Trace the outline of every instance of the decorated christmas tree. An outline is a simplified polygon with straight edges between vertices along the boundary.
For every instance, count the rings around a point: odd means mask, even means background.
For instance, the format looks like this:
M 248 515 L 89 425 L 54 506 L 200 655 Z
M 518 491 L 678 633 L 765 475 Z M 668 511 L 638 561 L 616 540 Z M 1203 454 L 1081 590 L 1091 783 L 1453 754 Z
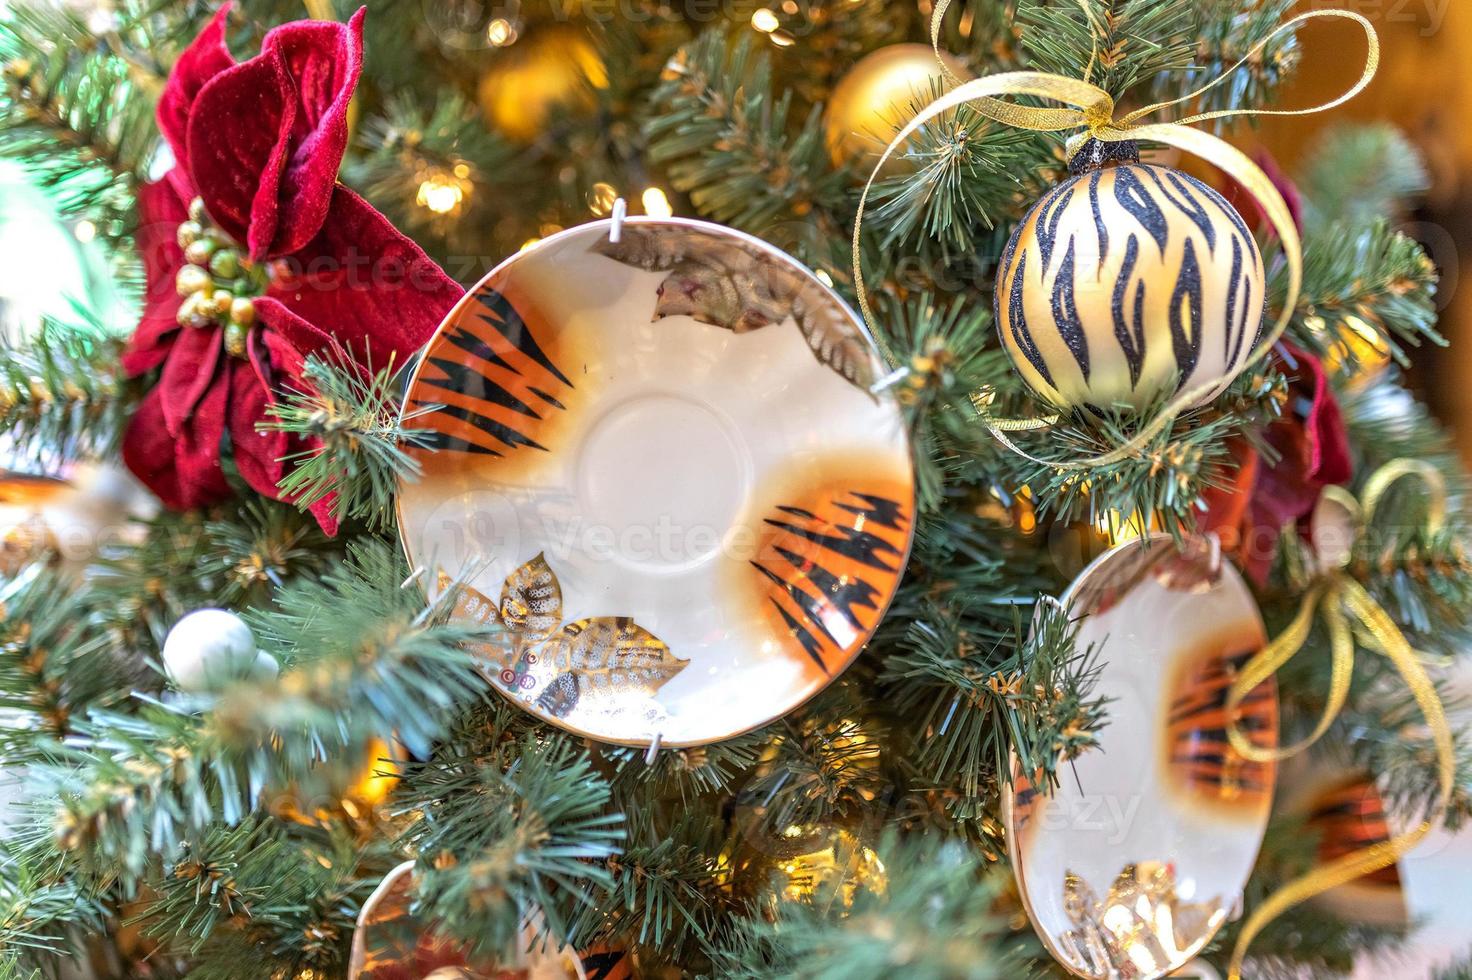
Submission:
M 1332 112 L 1369 82 L 1381 52 L 1362 16 L 1275 0 L 830 0 L 757 6 L 578 2 L 307 4 L 12 0 L 0 6 L 0 147 L 104 260 L 84 294 L 11 331 L 0 365 L 1 496 L 13 519 L 0 556 L 0 760 L 9 783 L 0 838 L 0 976 L 207 978 L 717 977 L 1341 976 L 1363 955 L 1414 943 L 1396 864 L 1424 836 L 1472 812 L 1472 750 L 1447 714 L 1446 672 L 1472 641 L 1468 480 L 1441 427 L 1405 387 L 1406 350 L 1436 342 L 1436 267 L 1397 226 L 1427 179 L 1415 149 L 1391 127 L 1337 125 L 1293 174 L 1236 147 L 1264 113 Z M 1330 105 L 1302 106 L 1279 97 L 1302 63 L 1363 59 L 1364 77 Z M 1366 49 L 1317 52 L 1298 33 L 1314 17 L 1365 27 Z

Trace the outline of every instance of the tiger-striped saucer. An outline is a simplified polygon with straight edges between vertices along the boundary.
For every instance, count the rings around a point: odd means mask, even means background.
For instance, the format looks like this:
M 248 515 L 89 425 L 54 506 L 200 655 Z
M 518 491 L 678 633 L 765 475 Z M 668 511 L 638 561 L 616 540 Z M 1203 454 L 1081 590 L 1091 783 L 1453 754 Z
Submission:
M 1084 570 L 1062 600 L 1077 625 L 1077 650 L 1094 650 L 1101 668 L 1095 693 L 1109 700 L 1099 746 L 1071 761 L 1051 795 L 1014 763 L 1014 781 L 1004 807 L 1012 862 L 1026 908 L 1036 930 L 1055 957 L 1072 973 L 1093 980 L 1143 980 L 1167 975 L 1197 956 L 1237 906 L 1265 833 L 1274 786 L 1275 765 L 1250 761 L 1234 750 L 1226 738 L 1226 697 L 1236 671 L 1266 643 L 1264 625 L 1248 588 L 1229 563 L 1213 564 L 1207 541 L 1190 539 L 1182 551 L 1165 535 L 1117 546 Z M 1255 745 L 1277 745 L 1277 691 L 1270 680 L 1248 695 L 1238 721 Z
M 875 387 L 882 365 L 857 316 L 805 267 L 768 244 L 717 225 L 687 220 L 628 218 L 612 241 L 610 221 L 596 222 L 552 236 L 500 265 L 451 312 L 416 367 L 405 402 L 406 425 L 425 431 L 421 478 L 399 488 L 400 528 L 407 554 L 432 589 L 471 575 L 458 597 L 458 614 L 501 627 L 503 639 L 482 649 L 488 674 L 499 689 L 535 715 L 582 735 L 618 744 L 688 746 L 725 739 L 779 717 L 820 690 L 847 666 L 878 624 L 899 582 L 913 536 L 914 488 L 906 429 L 896 401 Z

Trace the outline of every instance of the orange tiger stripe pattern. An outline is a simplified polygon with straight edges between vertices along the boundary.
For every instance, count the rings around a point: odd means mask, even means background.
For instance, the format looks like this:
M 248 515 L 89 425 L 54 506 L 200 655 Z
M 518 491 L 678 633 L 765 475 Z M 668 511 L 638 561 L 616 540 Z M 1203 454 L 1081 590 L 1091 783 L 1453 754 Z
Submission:
M 1309 825 L 1322 832 L 1318 855 L 1320 863 L 1327 864 L 1353 853 L 1388 842 L 1393 836 L 1381 797 L 1372 781 L 1365 778 L 1355 778 L 1326 792 L 1316 800 L 1309 816 Z M 1375 886 L 1399 889 L 1401 882 L 1397 866 L 1393 864 L 1357 880 Z
M 903 505 L 890 497 L 858 491 L 846 491 L 824 500 L 813 509 L 797 506 L 781 506 L 764 522 L 766 530 L 753 566 L 766 581 L 765 596 L 779 622 L 778 631 L 791 637 L 804 655 L 826 675 L 840 670 L 873 628 L 896 587 L 906 559 L 908 516 Z
M 599 947 L 595 947 L 578 955 L 587 980 L 630 980 L 634 975 L 631 957 L 626 950 Z
M 1013 844 L 1019 856 L 1027 851 L 1036 835 L 1034 818 L 1039 810 L 1047 803 L 1047 797 L 1034 779 L 1042 775 L 1040 771 L 1032 777 L 1024 774 L 1014 759 L 1012 779 L 1010 805 L 1012 809 L 1012 822 L 1015 839 Z
M 1236 676 L 1260 646 L 1260 641 L 1245 644 L 1240 641 L 1224 643 L 1184 663 L 1172 689 L 1166 735 L 1167 771 L 1192 795 L 1216 804 L 1254 808 L 1270 804 L 1276 769 L 1275 764 L 1251 761 L 1240 755 L 1228 741 L 1227 695 Z M 1275 682 L 1268 680 L 1252 691 L 1241 705 L 1238 724 L 1255 745 L 1269 747 L 1277 745 L 1278 711 Z
M 424 445 L 430 450 L 500 457 L 522 448 L 547 451 L 536 435 L 549 416 L 567 410 L 562 400 L 574 385 L 541 346 L 524 319 L 506 297 L 484 285 L 460 308 L 431 345 L 408 395 L 409 410 L 433 409 L 413 422 L 413 427 L 429 431 Z

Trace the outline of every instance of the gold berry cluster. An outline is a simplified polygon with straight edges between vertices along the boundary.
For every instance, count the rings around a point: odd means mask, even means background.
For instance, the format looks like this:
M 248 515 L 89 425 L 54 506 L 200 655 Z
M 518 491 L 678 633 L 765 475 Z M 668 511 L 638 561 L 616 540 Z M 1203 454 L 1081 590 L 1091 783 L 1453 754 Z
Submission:
M 178 227 L 177 240 L 187 262 L 176 275 L 176 290 L 183 299 L 177 314 L 179 325 L 186 327 L 224 326 L 224 347 L 231 356 L 245 357 L 248 334 L 257 319 L 253 297 L 262 293 L 266 279 L 263 268 L 245 259 L 227 238 L 210 223 L 201 199 L 195 198 L 189 206 L 189 219 Z

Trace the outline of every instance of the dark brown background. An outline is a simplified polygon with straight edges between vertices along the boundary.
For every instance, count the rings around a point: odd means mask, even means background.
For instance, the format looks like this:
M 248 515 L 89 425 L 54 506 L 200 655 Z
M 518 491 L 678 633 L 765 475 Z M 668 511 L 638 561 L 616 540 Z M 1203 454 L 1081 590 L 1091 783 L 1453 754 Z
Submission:
M 1245 128 L 1237 134 L 1241 143 L 1263 142 L 1290 173 L 1324 128 L 1346 120 L 1390 120 L 1404 130 L 1424 152 L 1433 180 L 1433 189 L 1403 229 L 1424 243 L 1442 271 L 1441 330 L 1452 343 L 1451 349 L 1428 347 L 1416 353 L 1412 384 L 1455 432 L 1465 457 L 1472 461 L 1472 291 L 1461 286 L 1472 281 L 1472 183 L 1466 176 L 1472 168 L 1472 0 L 1304 0 L 1299 10 L 1339 7 L 1359 11 L 1374 23 L 1385 44 L 1380 72 L 1370 90 L 1348 105 L 1318 116 L 1265 120 L 1255 133 Z M 1302 31 L 1304 59 L 1296 80 L 1283 97 L 1284 107 L 1310 105 L 1330 99 L 1353 83 L 1363 63 L 1365 44 L 1359 27 L 1348 22 L 1323 20 L 1310 23 Z

